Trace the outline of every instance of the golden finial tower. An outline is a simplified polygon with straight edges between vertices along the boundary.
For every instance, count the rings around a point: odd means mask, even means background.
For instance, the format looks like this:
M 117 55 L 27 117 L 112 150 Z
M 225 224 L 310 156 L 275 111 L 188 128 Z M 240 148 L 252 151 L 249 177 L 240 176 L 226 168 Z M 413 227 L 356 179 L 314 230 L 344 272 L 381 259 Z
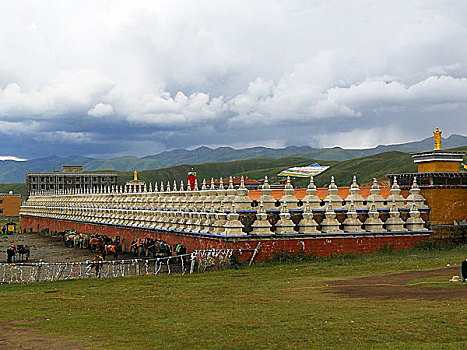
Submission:
M 441 150 L 441 132 L 437 126 L 436 129 L 433 133 L 434 135 L 434 150 Z
M 133 173 L 133 179 L 126 181 L 125 186 L 125 192 L 142 192 L 146 190 L 146 186 L 145 181 L 141 180 L 138 180 L 138 174 L 136 170 Z

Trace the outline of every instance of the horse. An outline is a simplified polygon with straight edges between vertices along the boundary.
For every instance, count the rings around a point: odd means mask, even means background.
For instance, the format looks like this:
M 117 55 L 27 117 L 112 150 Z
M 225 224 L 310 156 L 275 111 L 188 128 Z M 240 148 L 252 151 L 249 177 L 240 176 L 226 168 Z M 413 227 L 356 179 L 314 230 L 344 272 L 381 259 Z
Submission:
M 154 257 L 168 257 L 172 255 L 172 251 L 170 245 L 165 242 L 166 241 L 160 240 L 154 240 L 153 258 Z
M 64 245 L 69 248 L 76 246 L 77 242 L 78 240 L 79 242 L 79 234 L 76 232 L 72 230 L 70 230 L 66 232 L 63 238 L 64 242 Z
M 83 246 L 84 236 L 85 235 L 81 233 L 77 233 L 73 238 L 73 243 L 75 248 L 82 248 Z
M 24 259 L 24 255 L 26 257 L 26 261 L 28 261 L 30 254 L 30 249 L 28 245 L 24 245 L 20 244 L 22 245 L 17 245 L 17 252 L 20 257 L 21 261 L 25 260 Z
M 60 231 L 62 232 L 57 232 L 56 237 L 58 240 L 63 241 L 64 241 L 65 235 L 68 232 L 64 231 Z
M 8 263 L 12 263 L 15 259 L 15 256 L 17 252 L 16 246 L 13 244 L 9 246 L 6 251 L 7 253 L 7 261 Z
M 113 254 L 114 258 L 114 260 L 117 260 L 118 256 L 118 251 L 117 246 L 113 245 L 104 245 L 104 247 L 102 251 L 102 257 L 105 259 L 108 253 L 109 254 Z
M 100 252 L 104 246 L 103 243 L 100 238 L 95 237 L 89 240 L 89 248 L 92 253 L 99 251 Z
M 103 235 L 101 236 L 101 240 L 105 246 L 106 245 L 112 244 L 113 241 L 112 238 L 111 238 L 106 235 Z
M 96 233 L 89 235 L 85 235 L 83 239 L 83 248 L 86 249 L 91 249 L 90 242 L 93 238 L 99 238 L 99 237 Z

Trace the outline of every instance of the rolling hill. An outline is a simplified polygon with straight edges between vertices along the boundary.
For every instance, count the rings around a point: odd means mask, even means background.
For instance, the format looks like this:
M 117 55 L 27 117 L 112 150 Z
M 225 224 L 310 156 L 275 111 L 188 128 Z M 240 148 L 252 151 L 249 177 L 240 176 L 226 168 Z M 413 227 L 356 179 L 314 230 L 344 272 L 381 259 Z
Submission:
M 214 149 L 206 147 L 200 147 L 193 150 L 178 149 L 140 158 L 133 156 L 117 157 L 106 159 L 97 159 L 81 156 L 71 156 L 64 158 L 54 156 L 50 157 L 34 159 L 22 162 L 12 161 L 0 161 L 0 182 L 9 183 L 16 183 L 25 181 L 25 172 L 37 172 L 52 171 L 53 167 L 59 167 L 63 165 L 83 165 L 85 171 L 110 170 L 124 171 L 158 169 L 171 167 L 186 164 L 198 164 L 213 163 L 262 158 L 277 159 L 295 157 L 304 158 L 317 159 L 328 161 L 342 161 L 364 157 L 391 151 L 408 152 L 417 152 L 432 149 L 433 141 L 430 137 L 421 141 L 377 147 L 369 149 L 344 149 L 339 147 L 329 148 L 313 148 L 306 146 L 294 146 L 278 149 L 259 147 L 240 149 L 235 149 L 228 147 L 221 147 Z M 443 149 L 467 145 L 467 137 L 459 135 L 452 135 L 446 139 L 443 139 Z
M 199 181 L 205 179 L 233 176 L 248 176 L 249 178 L 260 179 L 267 175 L 272 183 L 277 181 L 277 173 L 291 166 L 305 166 L 315 162 L 332 167 L 315 177 L 315 182 L 318 187 L 326 186 L 329 182 L 330 176 L 334 175 L 338 186 L 346 186 L 350 185 L 353 175 L 357 175 L 360 184 L 369 181 L 374 177 L 381 179 L 391 173 L 417 172 L 417 167 L 414 163 L 410 154 L 396 151 L 391 151 L 369 156 L 339 162 L 313 159 L 300 157 L 292 157 L 276 159 L 263 158 L 222 162 L 205 163 L 197 165 L 189 164 L 179 165 L 160 169 L 139 171 L 138 177 L 147 182 L 157 183 L 170 181 L 171 185 L 175 179 L 178 185 L 181 180 L 186 181 L 186 174 L 191 168 L 195 168 Z M 0 192 L 7 192 L 11 190 L 15 193 L 25 194 L 24 184 L 20 183 L 0 184 Z M 128 180 L 133 177 L 133 171 L 117 171 L 119 178 L 119 183 L 123 185 Z M 293 179 L 295 187 L 306 187 L 309 180 L 305 178 L 301 179 Z M 454 151 L 467 151 L 467 146 L 450 149 Z M 467 162 L 467 156 L 464 156 L 464 162 Z

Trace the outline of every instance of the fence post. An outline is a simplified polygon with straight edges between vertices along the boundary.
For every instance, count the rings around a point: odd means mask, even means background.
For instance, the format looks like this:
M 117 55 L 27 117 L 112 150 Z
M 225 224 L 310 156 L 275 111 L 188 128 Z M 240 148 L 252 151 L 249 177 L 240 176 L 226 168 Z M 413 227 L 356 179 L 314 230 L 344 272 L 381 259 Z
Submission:
M 259 249 L 261 243 L 259 242 L 254 250 L 254 251 L 250 260 L 249 265 L 251 265 L 252 264 L 255 257 Z
M 192 253 L 191 255 L 191 259 L 190 274 L 194 272 L 195 264 L 195 254 Z

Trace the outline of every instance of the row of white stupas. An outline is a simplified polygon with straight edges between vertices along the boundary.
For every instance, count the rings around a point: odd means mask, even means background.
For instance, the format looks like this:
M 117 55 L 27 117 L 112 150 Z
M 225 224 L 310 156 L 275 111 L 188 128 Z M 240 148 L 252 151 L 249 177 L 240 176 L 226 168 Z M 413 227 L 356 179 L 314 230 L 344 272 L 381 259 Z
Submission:
M 122 187 L 111 187 L 82 191 L 72 190 L 49 193 L 32 193 L 21 209 L 20 214 L 42 217 L 133 227 L 201 233 L 229 235 L 258 234 L 272 234 L 271 227 L 278 234 L 315 233 L 403 231 L 421 231 L 426 230 L 417 208 L 426 206 L 415 179 L 407 199 L 403 197 L 396 181 L 392 187 L 388 198 L 382 198 L 376 179 L 371 187 L 369 197 L 363 198 L 360 193 L 355 175 L 347 197 L 344 201 L 338 194 L 338 189 L 332 176 L 327 195 L 323 201 L 317 196 L 317 190 L 312 177 L 305 196 L 300 202 L 294 195 L 294 190 L 288 178 L 282 197 L 277 201 L 273 195 L 266 176 L 258 201 L 252 201 L 249 196 L 249 190 L 245 188 L 243 177 L 239 188 L 235 190 L 231 177 L 227 190 L 223 186 L 222 178 L 217 189 L 213 180 L 209 189 L 204 180 L 200 191 L 196 182 L 193 192 L 188 185 L 186 191 L 182 182 L 178 190 L 175 181 L 171 190 L 170 185 L 152 188 L 151 184 L 141 192 L 125 192 Z M 240 215 L 250 215 L 255 221 L 247 228 L 241 223 Z M 314 217 L 313 210 L 325 209 L 324 217 L 318 226 Z M 266 211 L 280 210 L 275 225 L 271 224 Z M 335 209 L 344 209 L 346 218 L 342 224 L 336 219 Z M 410 207 L 409 216 L 404 223 L 399 212 L 402 207 Z M 383 224 L 378 209 L 389 208 L 389 217 Z M 297 225 L 291 219 L 291 210 L 298 210 L 302 215 Z M 357 210 L 361 208 L 368 209 L 364 222 L 360 221 Z

